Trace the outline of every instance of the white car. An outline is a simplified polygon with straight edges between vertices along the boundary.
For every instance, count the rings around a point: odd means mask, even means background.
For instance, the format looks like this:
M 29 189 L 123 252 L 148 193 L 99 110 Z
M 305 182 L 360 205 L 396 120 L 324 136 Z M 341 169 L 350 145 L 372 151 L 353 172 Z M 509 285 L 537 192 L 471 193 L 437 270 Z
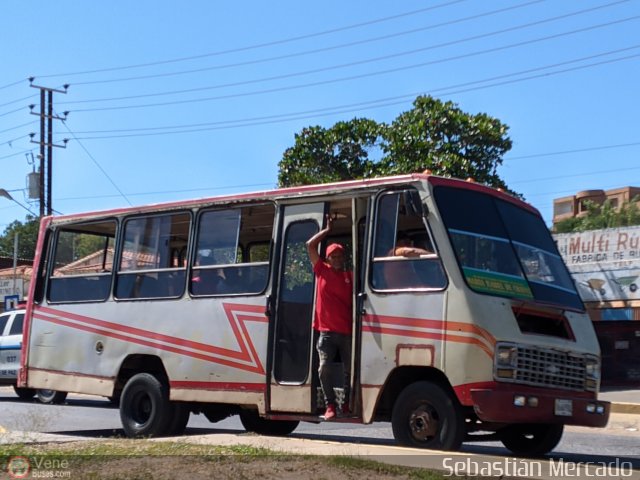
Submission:
M 0 314 L 0 385 L 12 385 L 18 397 L 24 400 L 32 399 L 35 394 L 42 403 L 63 403 L 68 393 L 42 389 L 37 390 L 26 388 L 20 388 L 16 387 L 18 368 L 19 370 L 22 343 L 23 337 L 23 325 L 25 314 L 25 309 L 18 309 Z

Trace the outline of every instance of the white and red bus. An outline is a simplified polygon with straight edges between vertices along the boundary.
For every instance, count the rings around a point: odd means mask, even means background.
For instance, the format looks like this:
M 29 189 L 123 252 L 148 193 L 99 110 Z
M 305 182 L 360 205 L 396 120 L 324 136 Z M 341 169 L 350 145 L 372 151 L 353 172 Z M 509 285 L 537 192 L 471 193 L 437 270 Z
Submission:
M 335 218 L 329 242 L 344 243 L 354 275 L 352 357 L 335 363 L 337 378 L 343 361 L 351 362 L 350 416 L 336 419 L 343 422 L 391 422 L 394 435 L 400 445 L 456 450 L 465 440 L 482 438 L 481 432 L 488 432 L 516 454 L 543 454 L 557 446 L 565 424 L 604 427 L 609 417 L 609 403 L 598 401 L 600 363 L 598 342 L 575 286 L 537 209 L 513 197 L 480 184 L 422 174 L 326 184 L 42 219 L 26 317 L 19 386 L 120 398 L 121 421 L 128 437 L 172 435 L 183 432 L 190 414 L 203 414 L 213 422 L 237 414 L 248 431 L 286 436 L 302 421 L 319 422 L 325 408 L 319 388 L 312 316 L 314 309 L 314 278 L 304 243 L 323 226 L 327 213 Z M 417 257 L 394 257 L 395 242 L 402 235 L 427 252 Z

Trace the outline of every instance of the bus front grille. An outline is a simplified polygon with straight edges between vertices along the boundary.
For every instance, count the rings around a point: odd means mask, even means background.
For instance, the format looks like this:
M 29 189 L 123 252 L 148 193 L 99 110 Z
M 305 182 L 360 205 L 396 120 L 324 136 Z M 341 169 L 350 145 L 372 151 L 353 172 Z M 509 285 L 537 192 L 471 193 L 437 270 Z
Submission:
M 517 353 L 517 366 L 514 381 L 528 385 L 585 391 L 586 365 L 586 357 L 576 354 L 554 350 L 531 347 L 518 346 Z

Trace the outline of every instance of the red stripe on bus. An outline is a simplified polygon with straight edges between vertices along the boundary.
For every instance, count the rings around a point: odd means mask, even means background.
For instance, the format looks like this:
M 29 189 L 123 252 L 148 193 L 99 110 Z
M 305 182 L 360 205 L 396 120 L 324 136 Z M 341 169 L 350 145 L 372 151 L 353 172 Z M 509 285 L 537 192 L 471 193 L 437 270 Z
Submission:
M 175 347 L 146 340 L 131 337 L 97 328 L 66 321 L 58 318 L 46 317 L 40 317 L 36 315 L 36 318 L 52 323 L 82 331 L 101 334 L 107 337 L 114 338 L 125 342 L 132 343 L 175 353 L 206 361 L 240 369 L 255 373 L 264 374 L 264 370 L 260 364 L 255 366 L 240 364 L 239 363 L 221 358 L 209 356 Z
M 363 332 L 377 333 L 400 336 L 407 338 L 423 338 L 450 341 L 456 343 L 465 343 L 477 346 L 485 352 L 491 358 L 493 358 L 493 352 L 483 342 L 476 338 L 472 337 L 465 337 L 456 335 L 452 335 L 445 332 L 424 332 L 401 329 L 396 328 L 380 327 L 365 325 L 363 328 Z
M 266 385 L 263 383 L 250 383 L 228 382 L 211 382 L 189 381 L 170 381 L 170 387 L 180 389 L 211 390 L 229 391 L 256 392 L 262 393 L 262 392 L 266 391 Z
M 150 331 L 71 313 L 44 307 L 37 308 L 34 316 L 38 319 L 55 323 L 80 330 L 98 333 L 125 341 L 173 352 L 262 374 L 265 372 L 247 329 L 245 322 L 250 321 L 267 322 L 264 312 L 264 308 L 251 305 L 229 304 L 223 304 L 227 318 L 230 323 L 241 352 L 160 334 Z M 230 359 L 225 359 L 186 350 L 177 347 L 191 348 L 205 353 L 229 357 Z M 247 362 L 253 364 L 248 366 L 231 360 L 232 359 Z M 136 335 L 145 338 L 139 339 L 129 335 Z M 245 313 L 254 314 L 259 314 L 262 316 L 248 315 Z M 115 330 L 114 332 L 105 329 Z
M 416 327 L 421 328 L 429 328 L 443 331 L 449 334 L 449 332 L 463 332 L 478 335 L 488 342 L 491 346 L 495 346 L 496 340 L 492 335 L 484 329 L 476 325 L 461 322 L 457 322 L 438 320 L 378 315 L 365 315 L 364 322 L 374 325 L 379 324 Z

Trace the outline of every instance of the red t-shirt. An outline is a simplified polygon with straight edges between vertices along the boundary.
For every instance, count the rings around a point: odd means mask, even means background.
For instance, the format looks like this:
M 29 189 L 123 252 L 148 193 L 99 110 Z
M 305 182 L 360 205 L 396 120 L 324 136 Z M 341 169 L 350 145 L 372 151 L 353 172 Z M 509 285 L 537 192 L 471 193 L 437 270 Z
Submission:
M 334 332 L 349 335 L 352 329 L 352 299 L 353 273 L 349 271 L 336 271 L 320 259 L 313 267 L 316 278 L 317 285 L 316 304 L 313 328 L 321 332 Z

